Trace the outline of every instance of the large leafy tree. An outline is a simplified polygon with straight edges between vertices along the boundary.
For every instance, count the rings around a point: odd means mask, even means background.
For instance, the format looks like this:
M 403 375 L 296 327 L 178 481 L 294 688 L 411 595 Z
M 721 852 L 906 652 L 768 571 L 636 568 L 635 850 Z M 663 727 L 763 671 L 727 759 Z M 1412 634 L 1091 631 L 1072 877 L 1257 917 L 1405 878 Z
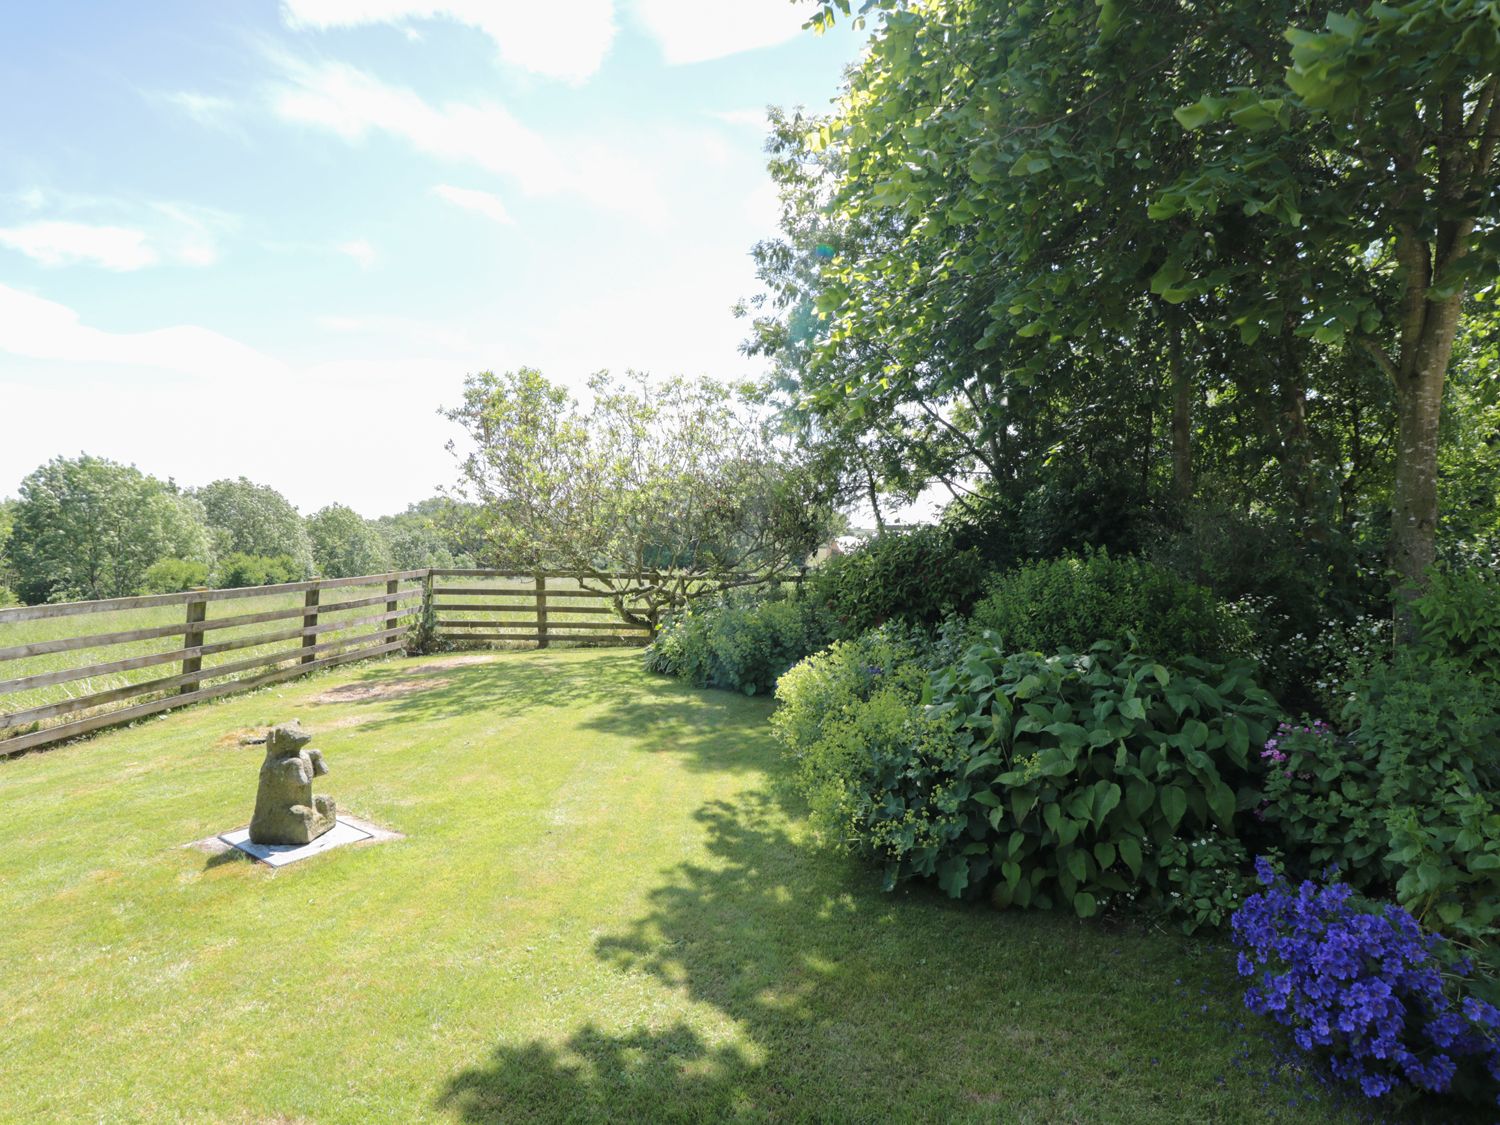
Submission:
M 401 570 L 436 568 L 470 567 L 475 564 L 466 547 L 464 525 L 469 513 L 446 498 L 438 497 L 411 505 L 402 513 L 378 518 L 375 523 L 386 542 L 392 566 Z
M 1098 526 L 1109 511 L 1167 512 L 1207 489 L 1247 508 L 1283 511 L 1310 547 L 1372 525 L 1369 508 L 1383 500 L 1395 509 L 1390 554 L 1403 578 L 1416 579 L 1432 556 L 1441 384 L 1466 287 L 1494 273 L 1494 2 L 1373 4 L 1359 17 L 1327 16 L 1332 5 L 1283 0 L 1197 5 L 1147 1 L 877 0 L 883 24 L 830 119 L 815 123 L 800 151 L 792 193 L 822 208 L 816 224 L 789 224 L 778 254 L 761 257 L 778 304 L 757 340 L 785 333 L 800 400 L 839 426 L 869 433 L 918 423 L 942 438 L 919 437 L 932 475 L 982 482 L 986 500 L 1035 509 L 1037 495 L 1077 527 Z
M 1153 215 L 1152 199 L 1203 160 L 1202 142 L 1179 127 L 1173 112 L 1204 89 L 1255 81 L 1277 68 L 1275 56 L 1255 49 L 1255 28 L 1282 24 L 1298 6 L 1287 0 L 1207 7 L 1153 1 L 1126 6 L 1082 0 L 1051 5 L 943 0 L 924 4 L 889 3 L 868 58 L 852 73 L 838 110 L 797 147 L 780 129 L 772 139 L 773 172 L 782 181 L 786 238 L 758 249 L 771 314 L 758 320 L 755 347 L 776 350 L 806 404 L 836 431 L 878 435 L 910 471 L 961 491 L 967 479 L 1019 506 L 1042 487 L 1059 516 L 1101 526 L 1116 514 L 1189 499 L 1201 464 L 1244 485 L 1276 465 L 1276 487 L 1311 505 L 1314 447 L 1308 424 L 1309 381 L 1333 366 L 1284 322 L 1262 343 L 1236 332 L 1222 291 L 1236 273 L 1272 274 L 1276 299 L 1297 307 L 1297 251 L 1267 208 L 1192 223 Z M 1239 427 L 1233 440 L 1202 450 L 1203 410 L 1211 405 Z M 1307 160 L 1297 137 L 1285 137 L 1279 157 L 1295 165 Z M 1200 272 L 1212 282 L 1195 291 L 1182 283 Z
M 221 557 L 237 554 L 259 557 L 286 555 L 293 559 L 298 577 L 308 577 L 313 571 L 312 547 L 304 521 L 293 505 L 278 490 L 240 478 L 215 481 L 194 491 L 193 496 L 203 505 L 214 539 L 217 554 Z
M 588 587 L 645 602 L 648 619 L 705 583 L 733 584 L 742 572 L 775 573 L 800 564 L 833 526 L 835 489 L 760 416 L 749 398 L 715 381 L 677 378 L 657 381 L 636 373 L 621 379 L 602 373 L 590 380 L 588 406 L 532 368 L 502 374 L 482 373 L 467 380 L 463 404 L 446 412 L 467 434 L 465 447 L 451 446 L 459 459 L 461 497 L 477 505 L 477 525 L 485 541 L 483 562 L 491 566 L 613 572 L 641 577 L 595 581 Z
M 28 603 L 117 597 L 138 593 L 148 569 L 159 560 L 170 558 L 202 563 L 209 561 L 211 548 L 201 506 L 171 485 L 111 460 L 83 455 L 75 459 L 59 457 L 33 471 L 22 481 L 11 534 L 9 555 L 16 574 L 18 594 Z
M 1277 213 L 1293 231 L 1316 275 L 1301 290 L 1300 332 L 1321 340 L 1352 340 L 1391 381 L 1398 421 L 1390 557 L 1398 579 L 1410 589 L 1420 586 L 1437 553 L 1441 406 L 1467 294 L 1492 288 L 1500 261 L 1500 8 L 1496 0 L 1406 0 L 1332 13 L 1319 25 L 1304 15 L 1289 31 L 1290 67 L 1270 80 L 1217 90 L 1181 111 L 1183 124 L 1208 131 L 1213 148 L 1202 170 L 1165 195 L 1158 212 L 1204 214 L 1225 206 L 1252 207 L 1270 198 L 1284 201 Z M 1268 156 L 1276 137 L 1289 130 L 1305 136 L 1320 159 L 1316 176 Z M 1236 295 L 1250 305 L 1260 295 L 1247 284 Z
M 390 570 L 391 560 L 386 542 L 377 526 L 347 506 L 334 504 L 326 506 L 307 518 L 306 526 L 318 575 L 328 578 L 351 577 L 382 573 Z

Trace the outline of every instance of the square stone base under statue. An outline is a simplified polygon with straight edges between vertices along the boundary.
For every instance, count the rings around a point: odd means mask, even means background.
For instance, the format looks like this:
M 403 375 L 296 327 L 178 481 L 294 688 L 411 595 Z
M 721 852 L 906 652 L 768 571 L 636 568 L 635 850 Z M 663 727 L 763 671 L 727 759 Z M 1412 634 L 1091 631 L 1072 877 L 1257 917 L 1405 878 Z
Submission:
M 297 845 L 265 845 L 251 842 L 248 827 L 219 835 L 218 839 L 273 867 L 280 867 L 343 845 L 377 838 L 377 833 L 357 825 L 340 816 L 332 827 L 309 843 Z

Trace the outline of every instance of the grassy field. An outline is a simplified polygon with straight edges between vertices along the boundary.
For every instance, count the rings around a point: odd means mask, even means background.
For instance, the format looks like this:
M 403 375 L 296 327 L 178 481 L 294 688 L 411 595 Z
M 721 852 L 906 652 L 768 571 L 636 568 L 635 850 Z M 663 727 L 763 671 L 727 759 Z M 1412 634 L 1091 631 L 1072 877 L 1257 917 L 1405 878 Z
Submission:
M 640 672 L 635 652 L 571 650 L 388 660 L 207 705 L 0 766 L 0 992 L 6 1011 L 0 1046 L 0 1120 L 165 1122 L 574 1121 L 1344 1122 L 1359 1118 L 1315 1084 L 1279 1067 L 1267 1041 L 1246 1027 L 1224 953 L 1173 935 L 959 905 L 923 892 L 880 894 L 869 871 L 809 846 L 798 807 L 783 794 L 764 701 L 696 690 Z M 319 785 L 346 809 L 404 834 L 398 841 L 342 849 L 280 871 L 184 846 L 248 821 L 260 752 L 237 744 L 241 732 L 296 716 L 314 732 L 333 772 Z

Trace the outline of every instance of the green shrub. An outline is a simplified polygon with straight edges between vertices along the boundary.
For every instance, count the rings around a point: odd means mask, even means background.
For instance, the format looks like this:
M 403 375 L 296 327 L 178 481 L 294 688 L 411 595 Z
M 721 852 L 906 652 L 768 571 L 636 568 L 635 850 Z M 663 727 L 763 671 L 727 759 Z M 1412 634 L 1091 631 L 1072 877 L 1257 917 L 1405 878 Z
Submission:
M 645 651 L 646 669 L 681 677 L 698 686 L 723 688 L 751 695 L 770 692 L 783 672 L 828 642 L 829 630 L 825 614 L 808 599 L 734 593 L 709 604 L 693 605 L 670 617 Z
M 802 661 L 782 676 L 775 691 L 779 706 L 771 719 L 774 731 L 794 764 L 798 788 L 809 803 L 811 824 L 826 841 L 840 848 L 858 847 L 859 804 L 847 780 L 892 754 L 903 757 L 905 724 L 926 691 L 933 652 L 912 631 L 889 624 L 849 640 L 837 642 Z M 865 706 L 877 695 L 885 701 L 873 708 Z
M 17 598 L 9 588 L 4 586 L 0 586 L 0 607 L 6 607 L 18 604 Z
M 1429 654 L 1455 663 L 1471 674 L 1482 677 L 1492 684 L 1500 683 L 1500 581 L 1493 572 L 1475 567 L 1458 571 L 1439 569 L 1429 575 L 1429 588 L 1413 605 L 1422 648 Z
M 200 562 L 170 558 L 160 560 L 148 567 L 143 576 L 139 593 L 149 594 L 174 593 L 205 586 L 208 579 L 208 567 Z
M 1402 652 L 1355 683 L 1346 716 L 1353 733 L 1341 739 L 1326 725 L 1310 723 L 1284 730 L 1261 753 L 1267 764 L 1265 820 L 1276 830 L 1291 862 L 1309 872 L 1336 862 L 1350 883 L 1373 894 L 1389 894 L 1431 928 L 1472 939 L 1488 939 L 1500 932 L 1500 735 L 1500 704 L 1493 687 L 1458 664 L 1434 659 L 1419 650 Z
M 909 878 L 933 878 L 951 896 L 989 892 L 998 904 L 1047 908 L 1063 904 L 1088 917 L 1108 900 L 1148 900 L 1182 913 L 1190 925 L 1220 922 L 1238 898 L 1246 852 L 1238 842 L 1241 813 L 1259 800 L 1249 772 L 1249 747 L 1262 743 L 1275 720 L 1272 700 L 1252 683 L 1248 663 L 1218 668 L 1188 659 L 1175 669 L 1114 645 L 1098 645 L 1088 655 L 1004 653 L 990 637 L 970 648 L 962 662 L 933 675 L 918 706 L 906 681 L 872 691 L 867 702 L 845 689 L 840 706 L 825 713 L 822 728 L 806 719 L 779 722 L 782 740 L 799 760 L 799 776 L 810 801 L 845 837 L 884 864 L 887 886 Z M 790 706 L 806 677 L 857 684 L 858 652 L 841 663 L 836 650 L 787 675 L 780 693 Z
M 300 581 L 303 576 L 295 560 L 289 555 L 264 556 L 235 553 L 224 558 L 219 565 L 216 585 L 221 588 L 235 588 L 279 584 Z
M 935 526 L 878 536 L 849 554 L 833 557 L 808 576 L 807 596 L 827 609 L 838 636 L 848 639 L 891 620 L 932 629 L 951 614 L 968 612 L 980 592 L 985 571 L 978 550 L 957 550 L 949 533 Z
M 1140 558 L 1112 556 L 1102 549 L 1077 556 L 1032 563 L 993 579 L 973 613 L 975 627 L 997 632 L 1007 650 L 1036 652 L 1085 651 L 1096 642 L 1134 640 L 1134 648 L 1159 659 L 1190 657 L 1220 663 L 1246 654 L 1250 633 L 1243 623 L 1208 591 Z

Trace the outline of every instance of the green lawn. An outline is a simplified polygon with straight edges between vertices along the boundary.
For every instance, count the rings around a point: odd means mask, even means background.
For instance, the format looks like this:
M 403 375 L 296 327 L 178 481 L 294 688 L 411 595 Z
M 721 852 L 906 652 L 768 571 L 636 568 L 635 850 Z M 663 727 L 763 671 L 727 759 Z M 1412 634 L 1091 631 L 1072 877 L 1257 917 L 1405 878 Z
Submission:
M 1234 1027 L 1241 1015 L 1224 956 L 1168 934 L 962 906 L 923 893 L 881 894 L 868 871 L 808 846 L 796 807 L 781 794 L 765 701 L 693 690 L 639 671 L 637 652 L 577 650 L 386 661 L 190 710 L 86 742 L 0 764 L 0 964 L 0 1120 L 245 1122 L 754 1120 L 1060 1122 L 1347 1121 L 1316 1085 L 1266 1078 L 1272 1055 L 1261 1039 Z M 241 730 L 296 716 L 315 732 L 333 772 L 319 785 L 346 809 L 406 834 L 400 841 L 342 849 L 279 872 L 182 846 L 247 822 L 261 751 L 234 743 Z M 420 690 L 368 699 L 355 694 L 379 686 Z

